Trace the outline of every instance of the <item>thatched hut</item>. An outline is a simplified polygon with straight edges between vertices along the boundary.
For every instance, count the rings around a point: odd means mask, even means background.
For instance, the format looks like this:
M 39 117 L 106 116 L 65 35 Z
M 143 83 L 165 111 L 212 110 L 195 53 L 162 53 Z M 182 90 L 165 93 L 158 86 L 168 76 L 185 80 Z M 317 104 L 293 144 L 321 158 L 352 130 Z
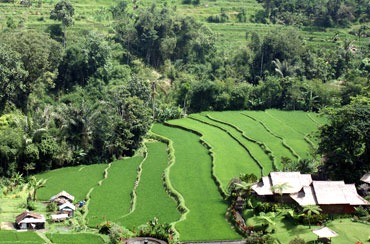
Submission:
M 51 197 L 49 201 L 51 202 L 55 202 L 57 205 L 61 205 L 67 202 L 73 202 L 75 198 L 71 195 L 65 191 L 63 191 L 61 192 L 56 195 Z
M 15 227 L 18 229 L 24 230 L 43 229 L 45 228 L 45 218 L 44 216 L 40 214 L 36 214 L 28 211 L 24 211 L 24 212 L 17 216 L 16 215 Z
M 355 211 L 355 207 L 366 205 L 369 205 L 369 202 L 365 200 L 365 199 L 358 195 L 356 188 L 354 184 L 345 184 L 344 181 L 313 181 L 311 186 L 304 187 L 300 192 L 296 193 L 290 195 L 293 200 L 301 206 L 312 205 L 319 205 L 323 213 L 334 214 L 343 214 L 352 213 Z

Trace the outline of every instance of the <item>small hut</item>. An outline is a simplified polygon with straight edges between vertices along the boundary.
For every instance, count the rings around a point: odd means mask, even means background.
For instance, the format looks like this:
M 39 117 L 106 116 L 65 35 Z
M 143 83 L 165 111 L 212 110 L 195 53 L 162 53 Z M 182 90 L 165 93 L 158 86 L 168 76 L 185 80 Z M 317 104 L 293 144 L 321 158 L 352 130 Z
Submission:
M 318 241 L 323 242 L 331 242 L 331 238 L 333 237 L 337 237 L 339 235 L 334 231 L 332 230 L 327 227 L 316 229 L 311 231 L 318 236 Z
M 63 221 L 68 218 L 68 214 L 54 214 L 56 215 L 51 215 L 51 218 L 53 222 L 58 222 Z
M 363 182 L 368 183 L 366 184 L 370 184 L 370 173 L 366 173 L 360 180 Z
M 62 214 L 67 214 L 69 218 L 74 216 L 74 212 L 76 208 L 72 203 L 68 202 L 65 203 L 59 206 L 59 209 Z
M 16 215 L 15 227 L 18 229 L 24 230 L 43 229 L 45 228 L 45 218 L 44 216 L 40 214 L 36 214 L 28 211 L 24 211 L 24 212 L 17 216 Z
M 56 195 L 51 197 L 49 201 L 51 202 L 55 202 L 57 205 L 61 205 L 67 202 L 71 202 L 75 199 L 74 196 L 71 195 L 65 191 L 63 191 L 61 192 Z

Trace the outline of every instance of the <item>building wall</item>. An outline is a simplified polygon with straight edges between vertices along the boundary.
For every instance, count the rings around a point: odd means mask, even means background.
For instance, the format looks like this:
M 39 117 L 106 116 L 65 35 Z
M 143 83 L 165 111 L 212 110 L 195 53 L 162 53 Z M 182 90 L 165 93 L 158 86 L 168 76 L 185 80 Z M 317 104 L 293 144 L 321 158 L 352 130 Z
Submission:
M 322 213 L 331 214 L 349 214 L 354 212 L 355 211 L 354 206 L 352 206 L 348 204 L 332 204 L 330 205 L 319 205 L 322 210 Z

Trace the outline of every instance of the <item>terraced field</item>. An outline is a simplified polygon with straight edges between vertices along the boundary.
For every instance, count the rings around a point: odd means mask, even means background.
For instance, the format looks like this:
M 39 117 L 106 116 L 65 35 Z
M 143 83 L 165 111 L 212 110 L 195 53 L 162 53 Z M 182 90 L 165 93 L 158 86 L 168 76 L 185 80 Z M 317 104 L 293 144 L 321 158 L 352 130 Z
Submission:
M 99 244 L 104 243 L 103 239 L 99 236 L 94 234 L 87 233 L 69 234 L 49 233 L 45 234 L 49 240 L 53 243 L 58 244 L 86 244 L 84 243 L 93 244 Z
M 62 190 L 66 190 L 80 199 L 84 198 L 90 190 L 85 221 L 93 228 L 107 219 L 131 229 L 157 217 L 161 223 L 166 222 L 171 224 L 178 233 L 181 241 L 232 240 L 242 238 L 232 229 L 225 216 L 229 204 L 224 200 L 228 193 L 227 188 L 230 180 L 241 173 L 253 173 L 260 177 L 281 168 L 281 157 L 288 157 L 294 159 L 309 157 L 308 149 L 317 143 L 309 137 L 309 133 L 317 131 L 318 126 L 326 122 L 325 118 L 320 117 L 313 113 L 268 110 L 264 111 L 244 111 L 206 112 L 191 115 L 187 118 L 169 121 L 164 124 L 153 125 L 149 139 L 145 143 L 146 151 L 145 156 L 137 156 L 114 162 L 108 165 L 79 166 L 50 171 L 36 177 L 48 179 L 46 187 L 39 192 L 39 198 L 47 200 L 52 195 Z M 52 237 L 59 242 L 69 238 L 66 234 Z
M 170 198 L 165 191 L 163 184 L 162 175 L 164 171 L 168 166 L 168 156 L 166 152 L 166 146 L 164 143 L 156 142 L 154 143 L 146 143 L 148 156 L 143 163 L 139 184 L 136 190 L 136 199 L 133 211 L 128 215 L 117 220 L 118 223 L 129 228 L 143 224 L 144 224 L 155 217 L 159 219 L 160 222 L 172 223 L 180 218 L 180 214 L 176 209 L 176 204 L 174 200 Z
M 1 231 L 0 232 L 0 244 L 43 244 L 45 241 L 34 232 L 23 232 L 9 231 L 3 230 Z
M 170 171 L 170 180 L 173 186 L 183 197 L 187 210 L 182 219 L 174 225 L 179 232 L 181 241 L 226 240 L 240 239 L 241 237 L 235 232 L 231 228 L 224 216 L 228 206 L 221 196 L 215 183 L 212 173 L 212 161 L 206 148 L 200 142 L 199 136 L 184 130 L 157 124 L 153 126 L 152 131 L 169 139 L 173 142 L 175 162 Z
M 107 219 L 108 220 L 115 220 L 129 213 L 131 206 L 131 195 L 137 176 L 137 170 L 144 157 L 138 156 L 136 157 L 128 158 L 119 161 L 113 162 L 111 166 L 108 170 L 108 177 L 102 181 L 101 185 L 92 191 L 88 207 L 87 221 L 89 226 L 93 227 Z
M 37 179 L 47 179 L 46 186 L 37 191 L 37 199 L 46 201 L 49 200 L 51 196 L 55 195 L 60 192 L 64 190 L 76 197 L 75 200 L 78 201 L 85 199 L 87 195 L 91 188 L 97 185 L 98 181 L 103 180 L 104 170 L 107 166 L 106 164 L 96 164 L 94 165 L 83 165 L 75 167 L 70 167 L 49 171 L 45 173 L 36 175 Z

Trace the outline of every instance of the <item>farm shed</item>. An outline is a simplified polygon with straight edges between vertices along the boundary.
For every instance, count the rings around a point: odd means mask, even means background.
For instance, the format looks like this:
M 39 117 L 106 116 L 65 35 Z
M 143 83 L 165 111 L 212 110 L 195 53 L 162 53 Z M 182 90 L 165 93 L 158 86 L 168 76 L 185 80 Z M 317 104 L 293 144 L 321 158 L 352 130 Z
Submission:
M 56 215 L 51 215 L 51 218 L 53 222 L 59 221 L 57 222 L 63 221 L 68 218 L 68 214 L 54 214 Z
M 291 194 L 291 198 L 297 203 L 301 206 L 310 205 L 319 205 L 323 213 L 334 214 L 341 214 L 352 213 L 356 210 L 353 208 L 364 205 L 370 205 L 367 201 L 358 195 L 356 188 L 354 184 L 345 184 L 344 181 L 313 181 L 311 186 L 304 187 L 300 192 Z
M 56 204 L 60 205 L 65 203 L 67 202 L 71 202 L 75 199 L 74 196 L 71 195 L 65 191 L 63 191 L 61 192 L 56 195 L 51 197 L 49 201 L 52 202 L 56 202 Z
M 299 172 L 270 172 L 270 174 L 261 178 L 260 181 L 255 184 L 251 187 L 254 192 L 262 201 L 279 201 L 283 200 L 285 204 L 286 203 L 291 203 L 293 202 L 290 196 L 290 194 L 299 192 L 303 187 L 308 186 L 312 183 L 311 175 L 307 174 L 302 174 Z M 282 187 L 282 196 L 280 196 L 280 192 L 278 190 L 272 191 L 272 188 L 279 185 L 285 185 L 285 187 Z
M 44 229 L 45 225 L 45 218 L 44 216 L 40 214 L 36 214 L 28 211 L 24 211 L 24 212 L 17 216 L 16 215 L 15 227 L 18 229 L 24 230 L 33 229 Z
M 363 182 L 368 183 L 366 184 L 370 184 L 370 173 L 366 173 L 360 180 Z
M 74 216 L 74 212 L 76 208 L 72 203 L 68 202 L 65 203 L 59 206 L 59 209 L 62 214 L 67 214 L 69 218 Z

